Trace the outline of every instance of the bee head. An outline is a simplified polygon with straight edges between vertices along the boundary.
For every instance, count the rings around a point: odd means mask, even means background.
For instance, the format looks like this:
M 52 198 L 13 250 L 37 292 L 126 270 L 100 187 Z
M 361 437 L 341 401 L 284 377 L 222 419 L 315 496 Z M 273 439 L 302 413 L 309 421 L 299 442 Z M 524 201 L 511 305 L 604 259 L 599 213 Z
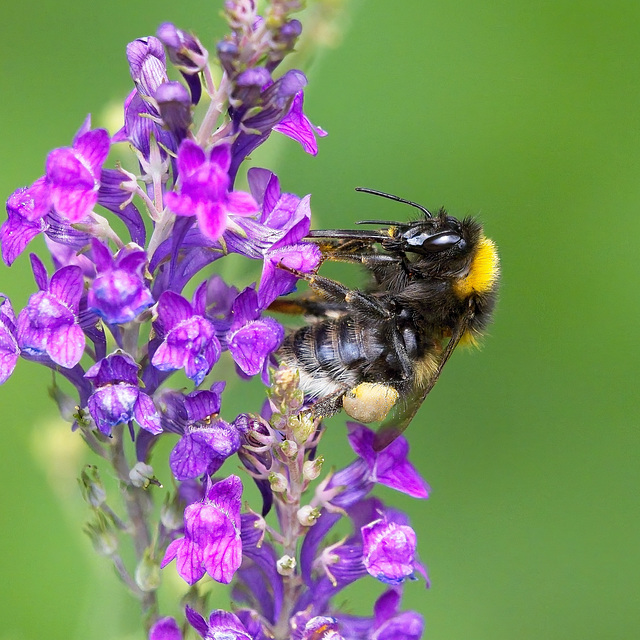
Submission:
M 413 222 L 398 228 L 397 240 L 400 248 L 406 252 L 422 255 L 442 254 L 448 252 L 459 254 L 465 253 L 470 239 L 461 222 L 455 218 L 446 215 L 445 210 L 440 210 L 438 216 Z
M 429 219 L 411 222 L 396 232 L 393 247 L 389 247 L 389 251 L 400 251 L 406 255 L 414 271 L 425 276 L 452 275 L 466 271 L 474 255 L 482 234 L 481 225 L 471 217 L 461 220 L 447 215 L 445 210 L 441 209 L 436 216 Z
M 376 223 L 389 225 L 385 238 L 380 240 L 382 247 L 389 252 L 406 255 L 414 270 L 422 275 L 451 274 L 459 273 L 467 269 L 482 235 L 481 225 L 472 218 L 458 219 L 448 215 L 442 207 L 435 216 L 424 206 L 391 194 L 366 188 L 357 188 L 356 190 L 380 196 L 412 206 L 420 210 L 424 214 L 420 219 L 406 223 L 378 220 L 361 221 L 360 224 Z

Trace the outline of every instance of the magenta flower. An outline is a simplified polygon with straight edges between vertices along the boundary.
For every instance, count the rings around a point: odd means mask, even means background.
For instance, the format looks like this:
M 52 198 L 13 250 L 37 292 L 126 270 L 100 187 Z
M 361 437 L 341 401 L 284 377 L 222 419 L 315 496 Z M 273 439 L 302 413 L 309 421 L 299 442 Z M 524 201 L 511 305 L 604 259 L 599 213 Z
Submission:
M 228 190 L 231 183 L 227 172 L 231 162 L 231 152 L 229 144 L 221 144 L 211 150 L 208 157 L 196 143 L 190 140 L 184 140 L 178 151 L 177 164 L 181 181 L 180 193 L 170 192 L 166 194 L 166 204 L 176 215 L 189 216 L 196 215 L 200 229 L 204 235 L 214 240 L 220 237 L 227 227 L 229 216 L 249 216 L 258 212 L 258 205 L 249 193 Z
M 147 260 L 145 251 L 135 246 L 127 246 L 121 249 L 114 258 L 107 246 L 94 238 L 92 242 L 92 251 L 98 274 L 92 283 L 88 295 L 88 307 L 110 324 L 122 324 L 135 319 L 137 315 L 154 303 L 153 297 L 145 282 L 143 274 Z
M 16 365 L 20 354 L 20 350 L 16 336 L 16 318 L 10 300 L 4 294 L 0 293 L 0 384 L 3 384 L 11 375 Z
M 88 402 L 88 409 L 98 428 L 103 434 L 110 436 L 113 427 L 121 423 L 127 423 L 133 419 L 144 429 L 155 435 L 162 432 L 159 415 L 152 399 L 140 389 L 138 378 L 138 366 L 130 356 L 123 352 L 116 352 L 100 360 L 86 372 L 85 378 L 93 382 L 95 389 Z
M 0 228 L 0 241 L 2 245 L 2 257 L 6 265 L 10 266 L 26 247 L 31 240 L 47 228 L 47 223 L 43 218 L 44 213 L 38 209 L 36 201 L 38 186 L 44 184 L 44 178 L 39 178 L 40 184 L 34 189 L 30 187 L 17 189 L 8 199 L 6 205 L 8 217 Z
M 149 631 L 149 640 L 182 640 L 183 637 L 179 627 L 175 619 L 171 617 L 164 617 L 156 621 Z
M 84 288 L 82 270 L 76 266 L 67 266 L 59 270 L 49 279 L 44 265 L 33 253 L 31 258 L 34 275 L 40 291 L 31 296 L 27 306 L 19 314 L 17 324 L 17 338 L 21 349 L 32 357 L 46 355 L 55 363 L 66 368 L 72 368 L 80 361 L 85 347 L 85 336 L 78 322 L 79 307 Z
M 233 320 L 229 331 L 226 336 L 229 351 L 239 368 L 247 375 L 252 376 L 262 371 L 269 355 L 279 347 L 284 337 L 284 329 L 275 319 L 267 317 L 261 317 L 260 307 L 258 305 L 258 296 L 253 288 L 247 287 L 236 299 L 233 304 Z
M 362 527 L 361 531 L 363 542 L 363 562 L 368 573 L 382 582 L 389 584 L 400 584 L 408 577 L 413 577 L 415 567 L 416 541 L 416 534 L 410 526 L 399 524 L 390 520 L 385 516 Z
M 207 622 L 196 610 L 188 606 L 185 611 L 187 619 L 192 627 L 206 640 L 256 640 L 255 636 L 250 634 L 239 618 L 234 614 L 220 609 L 212 611 Z
M 372 482 L 376 482 L 392 488 L 417 498 L 428 498 L 429 488 L 427 484 L 408 460 L 409 445 L 405 437 L 399 437 L 382 451 L 375 451 L 373 447 L 375 432 L 361 424 L 353 422 L 348 422 L 349 434 L 349 441 L 354 451 L 364 462 L 368 471 L 368 479 Z
M 312 124 L 303 111 L 303 106 L 304 96 L 303 91 L 299 91 L 295 96 L 290 109 L 286 116 L 277 124 L 273 127 L 273 131 L 277 131 L 295 140 L 301 144 L 306 153 L 316 156 L 318 151 L 316 136 L 324 137 L 329 134 L 321 128 Z
M 150 157 L 152 137 L 159 144 L 160 154 L 164 159 L 167 155 L 163 147 L 175 152 L 190 122 L 190 116 L 185 108 L 180 88 L 176 86 L 168 88 L 164 85 L 180 85 L 168 81 L 165 53 L 161 41 L 152 36 L 137 39 L 129 43 L 126 50 L 131 76 L 136 88 L 130 93 L 124 103 L 125 125 L 114 137 L 114 141 L 129 140 L 148 161 Z M 178 101 L 169 107 L 167 101 L 172 103 L 166 90 Z M 176 113 L 175 106 L 180 114 L 176 121 L 174 117 Z M 168 110 L 160 107 L 161 101 Z M 163 118 L 168 115 L 166 122 Z
M 340 616 L 341 624 L 344 636 L 348 638 L 368 638 L 378 640 L 421 640 L 425 624 L 422 616 L 414 611 L 399 611 L 401 599 L 401 590 L 396 587 L 382 594 L 377 600 L 374 606 L 374 614 L 372 618 L 365 618 L 344 615 Z
M 200 385 L 220 357 L 221 345 L 215 334 L 215 328 L 212 322 L 205 317 L 206 291 L 206 282 L 202 284 L 194 293 L 192 305 L 179 294 L 166 290 L 160 297 L 157 308 L 158 318 L 155 327 L 162 341 L 152 358 L 152 365 L 162 371 L 171 371 L 184 368 L 186 374 L 196 386 Z
M 184 521 L 185 537 L 174 540 L 168 547 L 160 567 L 164 567 L 175 559 L 178 573 L 190 586 L 199 580 L 207 573 L 215 580 L 222 583 L 229 583 L 240 565 L 242 558 L 242 544 L 240 534 L 240 514 L 242 490 L 242 483 L 237 476 L 233 475 L 225 479 L 206 487 L 204 500 L 188 505 L 184 513 Z
M 56 211 L 70 222 L 78 222 L 91 213 L 98 200 L 98 193 L 100 186 L 101 168 L 109 153 L 110 141 L 108 132 L 103 129 L 89 130 L 90 118 L 88 117 L 73 141 L 72 147 L 59 148 L 52 151 L 47 158 L 45 179 L 51 204 Z
M 413 611 L 399 612 L 401 596 L 397 590 L 390 590 L 381 595 L 375 603 L 373 625 L 370 637 L 380 640 L 419 640 L 424 630 L 424 620 L 421 615 Z
M 194 392 L 185 396 L 177 391 L 169 390 L 163 393 L 159 402 L 163 405 L 162 425 L 165 430 L 180 434 L 181 438 L 172 450 L 169 459 L 171 469 L 175 477 L 181 481 L 201 476 L 206 473 L 212 475 L 217 472 L 225 460 L 239 449 L 241 443 L 239 431 L 234 424 L 230 424 L 219 418 L 220 404 L 220 394 L 225 383 L 216 383 L 211 389 Z
M 7 235 L 10 229 L 15 236 L 18 216 L 24 225 L 27 221 L 32 223 L 29 227 L 22 230 L 17 241 L 20 248 L 15 254 L 16 246 L 9 253 L 17 255 L 31 238 L 36 235 L 37 223 L 52 209 L 64 219 L 72 223 L 79 222 L 89 215 L 98 201 L 98 194 L 101 184 L 101 169 L 109 153 L 110 141 L 108 132 L 103 129 L 90 130 L 90 116 L 88 116 L 73 140 L 72 146 L 54 149 L 47 157 L 45 176 L 37 180 L 27 189 L 15 191 L 7 204 L 13 219 L 10 223 L 11 227 L 3 232 L 3 242 L 7 241 Z
M 296 287 L 297 277 L 279 266 L 279 264 L 304 273 L 311 273 L 321 262 L 321 253 L 317 245 L 301 241 L 310 229 L 310 195 L 300 198 L 292 193 L 281 193 L 278 177 L 266 169 L 252 168 L 249 172 L 248 177 L 251 193 L 261 205 L 260 225 L 272 232 L 273 241 L 261 250 L 264 262 L 258 290 L 258 305 L 263 310 L 279 296 L 287 294 Z

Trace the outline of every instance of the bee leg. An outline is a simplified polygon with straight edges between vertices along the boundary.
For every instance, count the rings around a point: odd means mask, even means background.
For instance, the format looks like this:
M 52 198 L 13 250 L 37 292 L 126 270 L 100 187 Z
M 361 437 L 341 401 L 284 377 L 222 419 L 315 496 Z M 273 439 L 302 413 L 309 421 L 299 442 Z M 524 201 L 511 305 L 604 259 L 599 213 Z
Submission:
M 409 355 L 405 344 L 397 328 L 395 326 L 391 333 L 391 337 L 395 351 L 399 361 L 402 372 L 403 379 L 407 381 L 413 379 L 414 373 L 414 365 Z
M 310 410 L 311 416 L 322 418 L 330 417 L 340 412 L 343 405 L 343 398 L 345 394 L 344 389 L 331 394 L 320 399 L 314 403 Z
M 374 266 L 382 264 L 398 264 L 402 262 L 400 258 L 386 254 L 340 252 L 323 253 L 323 258 L 330 261 L 343 262 L 349 263 L 364 264 L 368 266 Z
M 351 289 L 334 280 L 315 274 L 307 274 L 281 264 L 278 266 L 299 278 L 306 280 L 311 288 L 328 298 L 339 302 L 343 301 L 354 306 L 358 310 L 364 313 L 373 313 L 379 318 L 385 320 L 389 320 L 393 318 L 393 310 L 390 304 L 385 305 L 378 299 L 370 295 L 361 292 L 355 289 Z

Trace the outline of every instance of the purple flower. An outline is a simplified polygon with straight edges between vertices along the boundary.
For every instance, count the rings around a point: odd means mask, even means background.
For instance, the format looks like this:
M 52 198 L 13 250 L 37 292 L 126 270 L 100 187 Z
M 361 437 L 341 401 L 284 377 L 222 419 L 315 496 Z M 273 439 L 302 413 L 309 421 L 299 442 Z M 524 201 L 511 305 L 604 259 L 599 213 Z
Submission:
M 277 124 L 273 127 L 273 131 L 277 131 L 295 140 L 301 144 L 306 152 L 312 155 L 317 155 L 318 151 L 316 135 L 322 137 L 328 135 L 326 131 L 319 127 L 312 124 L 303 111 L 303 104 L 304 98 L 303 91 L 299 91 L 295 96 L 288 114 Z
M 206 390 L 194 392 L 186 396 L 179 392 L 171 390 L 163 394 L 160 401 L 164 406 L 162 420 L 163 427 L 167 430 L 179 433 L 181 437 L 171 453 L 169 460 L 171 469 L 175 477 L 180 481 L 198 477 L 204 474 L 212 475 L 218 471 L 225 459 L 237 451 L 241 443 L 239 430 L 218 417 L 220 406 L 220 392 L 225 383 L 217 383 L 210 392 Z
M 59 243 L 52 240 L 47 236 L 45 236 L 45 242 L 50 253 L 53 264 L 56 270 L 66 266 L 77 266 L 81 268 L 84 278 L 92 281 L 96 276 L 96 268 L 94 262 L 84 253 L 78 253 L 75 249 L 68 245 Z
M 97 267 L 98 275 L 92 283 L 88 295 L 88 307 L 110 324 L 121 324 L 134 320 L 139 313 L 153 304 L 154 300 L 144 280 L 143 273 L 146 263 L 146 252 L 136 246 L 123 247 L 114 258 L 108 248 L 96 239 L 92 239 L 93 259 Z
M 185 87 L 180 83 L 176 81 L 162 83 L 155 92 L 155 98 L 164 127 L 173 133 L 177 140 L 183 140 L 186 136 L 192 121 L 191 114 L 191 96 Z
M 182 135 L 186 133 L 182 120 L 178 131 L 172 128 L 172 118 L 166 123 L 162 120 L 156 96 L 162 85 L 168 82 L 164 49 L 161 42 L 153 36 L 139 38 L 127 45 L 127 57 L 130 67 L 130 72 L 136 88 L 127 98 L 124 105 L 125 115 L 125 125 L 114 137 L 114 141 L 129 140 L 147 161 L 150 157 L 152 138 L 159 143 L 161 157 L 166 157 L 165 147 L 174 152 L 177 150 Z
M 416 534 L 410 526 L 399 524 L 390 520 L 385 516 L 362 527 L 361 531 L 363 542 L 363 563 L 370 575 L 385 583 L 394 585 L 402 583 L 407 577 L 412 577 L 414 573 L 416 546 Z
M 371 637 L 377 640 L 419 640 L 424 630 L 424 620 L 418 613 L 411 611 L 399 612 L 399 608 L 401 597 L 399 592 L 395 590 L 390 590 L 380 596 L 374 607 L 374 629 Z
M 152 97 L 158 87 L 163 83 L 168 81 L 164 48 L 161 42 L 153 36 L 138 38 L 127 45 L 126 50 L 127 59 L 129 63 L 131 77 L 140 95 L 147 98 Z
M 208 60 L 208 53 L 196 37 L 178 28 L 171 23 L 165 22 L 158 27 L 156 35 L 161 42 L 166 46 L 171 62 L 182 71 L 192 74 L 197 73 L 203 70 L 207 64 Z
M 195 292 L 192 304 L 175 292 L 165 291 L 160 297 L 157 308 L 158 318 L 156 325 L 156 331 L 164 339 L 152 357 L 152 365 L 163 371 L 171 371 L 184 368 L 187 375 L 198 387 L 220 357 L 221 345 L 215 334 L 215 328 L 212 322 L 205 317 L 206 283 L 202 283 Z
M 305 624 L 304 630 L 300 636 L 301 640 L 343 640 L 343 636 L 340 634 L 338 621 L 334 618 L 325 616 L 316 616 Z
M 47 157 L 45 178 L 50 202 L 58 213 L 70 222 L 78 222 L 91 213 L 98 200 L 98 193 L 100 186 L 101 168 L 109 153 L 110 142 L 108 132 L 103 129 L 89 130 L 90 118 L 88 117 L 73 141 L 72 147 L 54 149 Z
M 134 204 L 130 200 L 131 194 L 120 186 L 130 178 L 120 171 L 111 169 L 103 169 L 101 173 L 101 185 L 98 194 L 98 203 L 122 220 L 128 229 L 132 241 L 142 247 L 145 243 L 146 233 L 142 216 Z
M 31 258 L 34 275 L 40 291 L 31 296 L 27 306 L 19 314 L 17 325 L 17 337 L 21 350 L 32 356 L 41 356 L 46 354 L 55 363 L 66 368 L 72 368 L 80 361 L 85 347 L 85 336 L 78 322 L 79 307 L 84 288 L 82 270 L 76 266 L 65 267 L 55 272 L 49 281 L 44 264 L 32 253 Z
M 258 291 L 258 306 L 263 309 L 279 296 L 289 293 L 296 287 L 297 277 L 278 266 L 282 265 L 309 274 L 319 265 L 322 255 L 316 244 L 301 242 L 310 229 L 310 195 L 302 198 L 290 193 L 281 193 L 278 177 L 266 169 L 252 168 L 247 174 L 252 194 L 261 206 L 260 224 L 274 231 L 272 243 L 262 249 L 264 264 Z
M 382 451 L 375 451 L 373 447 L 375 432 L 361 424 L 353 422 L 348 422 L 349 434 L 349 441 L 354 451 L 366 464 L 368 471 L 368 479 L 372 482 L 376 482 L 400 491 L 416 498 L 427 498 L 430 489 L 407 458 L 409 451 L 409 446 L 405 437 L 399 437 Z
M 6 205 L 8 217 L 0 229 L 0 241 L 2 245 L 2 256 L 5 263 L 10 266 L 26 247 L 31 240 L 41 233 L 45 232 L 45 240 L 54 242 L 58 246 L 70 247 L 75 253 L 87 245 L 90 239 L 89 233 L 73 228 L 67 219 L 62 218 L 59 214 L 51 209 L 49 190 L 44 176 L 35 181 L 30 187 L 17 189 L 9 198 Z M 41 207 L 43 201 L 46 208 Z M 103 171 L 101 175 L 107 173 Z
M 254 640 L 254 636 L 250 635 L 246 628 L 235 614 L 221 610 L 215 610 L 211 612 L 208 622 L 195 610 L 188 606 L 186 608 L 186 617 L 190 624 L 201 636 L 207 640 Z
M 401 592 L 397 587 L 382 594 L 375 603 L 373 618 L 362 618 L 354 616 L 341 615 L 340 620 L 344 636 L 348 638 L 369 638 L 373 640 L 419 640 L 422 636 L 424 629 L 424 621 L 421 615 L 412 611 L 398 612 L 401 599 Z
M 277 267 L 279 262 L 306 271 L 314 270 L 321 258 L 321 254 L 315 244 L 300 242 L 308 232 L 310 225 L 309 197 L 302 198 L 290 193 L 281 193 L 277 176 L 266 169 L 253 168 L 248 171 L 249 184 L 252 196 L 260 206 L 261 211 L 258 220 L 250 218 L 238 219 L 234 221 L 241 231 L 231 228 L 223 236 L 226 251 L 240 254 L 251 259 L 263 259 L 265 262 L 259 295 L 260 307 L 265 308 L 275 297 L 293 289 L 297 280 L 295 276 Z
M 260 92 L 252 91 L 250 100 L 246 100 L 247 92 L 247 87 L 256 82 L 256 78 L 267 79 L 264 74 L 260 75 L 254 69 L 249 76 L 240 75 L 246 86 L 240 87 L 245 99 L 240 107 L 229 109 L 234 124 L 239 133 L 232 147 L 232 161 L 229 170 L 229 174 L 234 177 L 242 161 L 268 138 L 275 126 L 282 121 L 289 112 L 295 96 L 300 92 L 307 83 L 307 79 L 301 71 L 292 69 L 276 80 L 262 88 Z
M 10 301 L 10 299 L 0 292 L 0 384 L 3 384 L 11 375 L 15 367 L 20 354 L 20 350 L 16 336 L 16 318 Z
M 118 424 L 128 422 L 133 419 L 144 429 L 153 434 L 161 433 L 160 417 L 150 396 L 140 390 L 138 382 L 138 366 L 131 356 L 123 352 L 116 352 L 100 360 L 86 372 L 85 377 L 93 382 L 95 389 L 88 402 L 89 412 L 95 421 L 98 428 L 103 434 L 110 436 L 112 428 Z
M 149 632 L 149 640 L 182 640 L 182 634 L 175 619 L 171 617 L 165 617 L 156 621 Z
M 301 548 L 300 563 L 302 577 L 309 586 L 313 585 L 312 572 L 321 568 L 332 584 L 334 593 L 368 574 L 387 584 L 400 584 L 407 577 L 414 578 L 414 571 L 418 570 L 428 580 L 424 566 L 416 560 L 416 538 L 405 514 L 386 508 L 378 498 L 367 498 L 348 506 L 348 514 L 352 521 L 354 534 L 344 542 L 326 546 L 319 552 L 319 546 L 339 519 L 338 514 L 324 511 L 318 522 L 306 536 Z
M 238 289 L 225 283 L 221 276 L 215 275 L 207 280 L 206 291 L 206 307 L 208 315 L 217 323 L 222 322 L 226 322 L 230 324 L 233 303 L 238 295 Z
M 240 534 L 240 514 L 242 490 L 242 483 L 237 476 L 233 475 L 212 485 L 209 480 L 203 501 L 190 504 L 185 510 L 184 515 L 185 537 L 174 540 L 168 547 L 160 567 L 164 567 L 175 558 L 177 563 L 176 567 L 179 575 L 191 586 L 207 573 L 218 582 L 229 583 L 242 562 L 242 544 Z
M 277 243 L 265 253 L 263 269 L 259 285 L 258 300 L 259 306 L 263 309 L 267 307 L 278 297 L 289 293 L 294 290 L 297 282 L 297 276 L 282 268 L 282 266 L 304 273 L 311 273 L 319 264 L 322 258 L 321 251 L 316 244 L 302 242 L 288 245 L 289 237 Z
M 272 545 L 264 540 L 265 534 L 265 521 L 254 513 L 248 513 L 241 516 L 241 533 L 243 557 L 243 563 L 237 574 L 231 596 L 233 601 L 238 604 L 244 603 L 262 615 L 265 619 L 275 622 L 279 618 L 285 595 L 284 581 L 277 568 L 277 561 L 278 557 Z M 247 628 L 251 630 L 251 625 L 246 616 L 242 616 L 242 620 Z
M 237 297 L 233 304 L 233 321 L 227 336 L 227 342 L 229 350 L 235 362 L 246 375 L 252 376 L 260 372 L 264 367 L 269 355 L 279 347 L 284 337 L 284 329 L 278 322 L 271 318 L 261 318 L 258 303 L 258 296 L 253 288 L 248 287 Z
M 25 187 L 16 190 L 8 199 L 6 205 L 8 218 L 0 228 L 0 241 L 2 245 L 2 258 L 9 267 L 26 247 L 31 240 L 44 231 L 48 225 L 37 208 L 35 196 L 44 183 L 44 177 L 39 179 L 40 185 L 34 189 Z
M 177 164 L 181 181 L 180 193 L 170 192 L 166 194 L 166 204 L 176 215 L 189 216 L 196 215 L 200 229 L 204 235 L 214 240 L 220 237 L 227 227 L 229 215 L 244 216 L 252 215 L 258 212 L 258 205 L 248 193 L 228 190 L 231 183 L 228 172 L 231 161 L 231 151 L 229 145 L 221 144 L 211 150 L 209 157 L 194 141 L 184 140 L 178 152 Z
M 280 233 L 277 238 L 277 242 L 283 240 L 286 234 L 292 230 L 296 230 L 295 236 L 286 238 L 286 240 L 296 242 L 308 233 L 311 223 L 310 196 L 303 198 L 291 193 L 281 192 L 279 178 L 272 172 L 263 168 L 254 167 L 248 170 L 248 181 L 251 193 L 260 206 L 260 213 L 259 222 L 266 227 Z

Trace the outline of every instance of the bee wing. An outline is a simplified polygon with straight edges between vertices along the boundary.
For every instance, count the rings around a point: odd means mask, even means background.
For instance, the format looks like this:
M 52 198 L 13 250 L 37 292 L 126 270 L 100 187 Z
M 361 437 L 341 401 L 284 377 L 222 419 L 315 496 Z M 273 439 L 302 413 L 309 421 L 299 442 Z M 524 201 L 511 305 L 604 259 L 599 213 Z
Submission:
M 465 315 L 454 331 L 442 353 L 437 368 L 424 387 L 414 390 L 405 401 L 405 408 L 397 413 L 389 420 L 380 426 L 375 436 L 373 447 L 375 451 L 381 451 L 403 433 L 415 416 L 418 410 L 438 380 L 445 365 L 463 336 L 468 326 L 467 316 Z

